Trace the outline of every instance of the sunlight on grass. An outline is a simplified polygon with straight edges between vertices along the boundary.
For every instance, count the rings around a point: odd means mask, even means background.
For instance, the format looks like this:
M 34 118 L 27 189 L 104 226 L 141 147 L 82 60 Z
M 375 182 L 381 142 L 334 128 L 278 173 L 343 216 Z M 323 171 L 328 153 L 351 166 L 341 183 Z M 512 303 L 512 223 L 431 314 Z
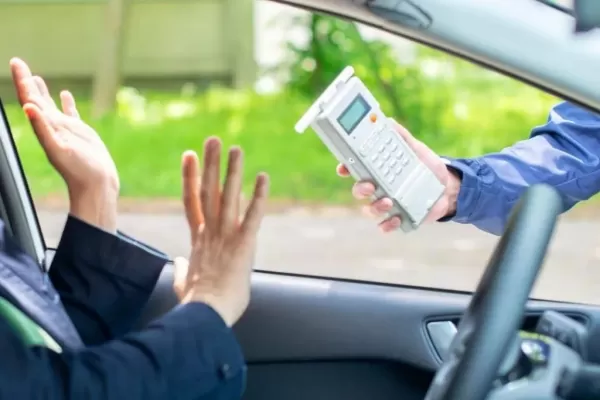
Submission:
M 239 145 L 245 150 L 245 190 L 248 194 L 252 189 L 253 176 L 262 171 L 269 172 L 272 181 L 271 193 L 272 199 L 334 203 L 352 202 L 349 192 L 352 182 L 348 179 L 341 179 L 335 175 L 336 161 L 313 132 L 298 136 L 292 128 L 311 102 L 307 99 L 287 92 L 263 95 L 248 91 L 214 88 L 199 95 L 190 87 L 175 95 L 150 93 L 145 96 L 133 88 L 123 88 L 118 95 L 118 105 L 115 113 L 92 124 L 102 137 L 114 158 L 120 173 L 123 196 L 151 198 L 180 198 L 180 161 L 182 152 L 191 148 L 201 153 L 205 138 L 216 134 L 223 140 L 224 146 Z M 547 98 L 520 97 L 509 96 L 504 100 L 486 103 L 477 98 L 464 97 L 464 101 L 439 112 L 443 128 L 427 139 L 427 143 L 440 154 L 460 156 L 479 155 L 485 151 L 496 150 L 526 137 L 531 127 L 544 122 L 545 114 L 552 104 L 542 104 L 539 114 L 518 112 L 524 101 L 529 102 L 549 103 Z M 64 186 L 45 158 L 19 106 L 8 105 L 7 110 L 17 144 L 34 196 L 39 197 L 64 193 Z M 79 109 L 85 120 L 89 114 L 89 102 L 79 99 Z M 457 106 L 462 118 L 457 118 Z

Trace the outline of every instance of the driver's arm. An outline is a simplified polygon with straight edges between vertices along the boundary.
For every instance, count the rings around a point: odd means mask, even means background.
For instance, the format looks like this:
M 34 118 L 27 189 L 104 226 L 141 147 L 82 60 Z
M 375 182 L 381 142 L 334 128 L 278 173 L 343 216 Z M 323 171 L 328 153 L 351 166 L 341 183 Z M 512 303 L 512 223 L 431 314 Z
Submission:
M 167 261 L 167 256 L 119 232 L 112 234 L 69 215 L 61 239 L 49 272 L 50 279 L 59 294 L 66 311 L 86 345 L 96 345 L 121 336 L 129 332 L 138 319 L 152 292 Z
M 565 212 L 578 202 L 589 198 L 600 191 L 600 116 L 569 103 L 563 102 L 553 108 L 545 125 L 533 129 L 529 139 L 519 142 L 497 153 L 492 153 L 481 157 L 466 159 L 448 159 L 449 165 L 463 176 L 457 203 L 456 214 L 446 219 L 465 224 L 472 224 L 485 231 L 495 234 L 501 234 L 513 205 L 528 186 L 539 183 L 549 184 L 558 190 L 563 200 Z
M 202 303 L 189 303 L 176 308 L 144 329 L 98 346 L 60 352 L 37 346 L 31 347 L 25 346 L 6 321 L 0 317 L 0 399 L 37 399 L 60 400 L 79 399 L 98 400 L 111 399 L 150 400 L 169 399 L 176 400 L 240 399 L 245 386 L 246 368 L 242 352 L 233 332 L 214 309 Z

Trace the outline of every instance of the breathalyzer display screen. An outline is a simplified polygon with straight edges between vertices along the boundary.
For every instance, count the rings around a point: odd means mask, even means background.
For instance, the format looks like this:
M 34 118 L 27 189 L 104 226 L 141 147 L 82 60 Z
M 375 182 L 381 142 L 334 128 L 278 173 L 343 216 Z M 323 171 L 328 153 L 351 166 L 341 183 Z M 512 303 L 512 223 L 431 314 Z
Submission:
M 349 134 L 353 133 L 352 132 L 360 122 L 367 114 L 371 108 L 364 98 L 360 95 L 357 95 L 356 97 L 341 114 L 337 120 L 344 130 Z

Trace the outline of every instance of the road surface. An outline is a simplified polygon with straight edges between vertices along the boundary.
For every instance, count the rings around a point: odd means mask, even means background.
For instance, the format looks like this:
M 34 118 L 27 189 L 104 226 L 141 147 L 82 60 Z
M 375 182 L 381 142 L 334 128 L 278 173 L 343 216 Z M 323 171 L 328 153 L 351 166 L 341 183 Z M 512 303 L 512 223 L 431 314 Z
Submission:
M 481 274 L 497 238 L 470 227 L 451 223 L 430 225 L 406 236 L 400 233 L 383 236 L 376 228 L 374 222 L 349 210 L 310 211 L 302 209 L 288 211 L 268 216 L 263 224 L 256 264 L 258 269 L 324 276 L 463 290 L 472 290 Z M 595 303 L 600 304 L 600 220 L 582 220 L 564 219 L 560 224 L 544 269 L 534 293 L 536 297 Z M 180 213 L 124 213 L 120 218 L 121 229 L 131 235 L 165 251 L 172 256 L 190 254 L 187 227 Z M 40 218 L 48 245 L 53 246 L 58 242 L 64 222 L 64 212 L 41 211 Z

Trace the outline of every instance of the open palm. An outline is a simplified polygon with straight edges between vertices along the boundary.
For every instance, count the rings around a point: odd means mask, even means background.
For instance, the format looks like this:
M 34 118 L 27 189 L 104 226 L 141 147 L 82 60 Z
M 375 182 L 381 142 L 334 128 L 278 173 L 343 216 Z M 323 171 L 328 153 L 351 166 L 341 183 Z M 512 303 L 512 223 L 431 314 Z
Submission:
M 58 108 L 51 96 L 43 79 L 38 76 L 33 76 L 27 64 L 19 59 L 13 59 L 10 63 L 13 78 L 19 100 L 31 123 L 34 131 L 50 162 L 64 179 L 71 196 L 81 193 L 90 192 L 92 188 L 107 187 L 119 194 L 119 180 L 116 167 L 106 147 L 95 130 L 80 119 L 73 96 L 69 91 L 62 91 L 60 95 L 62 110 Z

